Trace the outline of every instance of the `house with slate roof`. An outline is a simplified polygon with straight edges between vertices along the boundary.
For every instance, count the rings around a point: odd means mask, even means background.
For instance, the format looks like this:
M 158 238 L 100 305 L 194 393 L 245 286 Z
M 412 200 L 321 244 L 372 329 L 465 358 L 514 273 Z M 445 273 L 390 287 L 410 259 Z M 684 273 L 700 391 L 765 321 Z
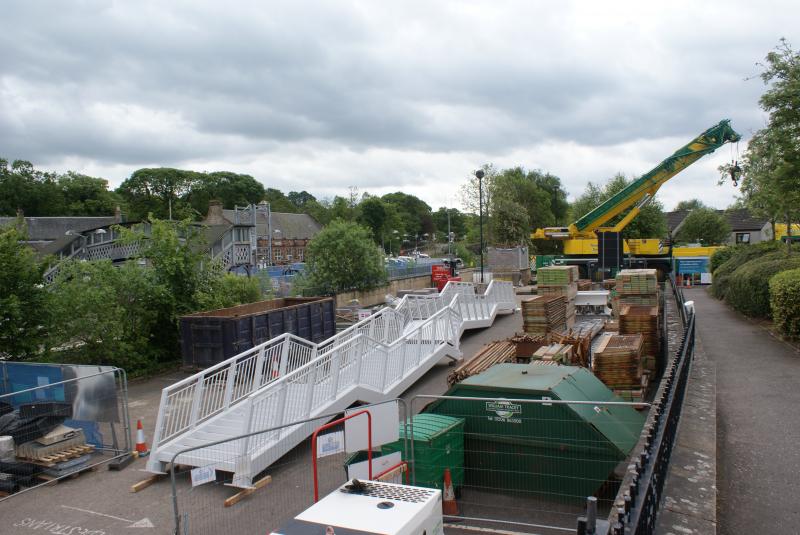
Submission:
M 747 209 L 734 209 L 730 210 L 717 210 L 717 212 L 724 216 L 731 228 L 731 233 L 727 243 L 731 244 L 756 243 L 773 239 L 771 223 L 766 219 L 754 217 Z M 665 214 L 669 233 L 672 237 L 677 233 L 691 210 L 672 211 Z

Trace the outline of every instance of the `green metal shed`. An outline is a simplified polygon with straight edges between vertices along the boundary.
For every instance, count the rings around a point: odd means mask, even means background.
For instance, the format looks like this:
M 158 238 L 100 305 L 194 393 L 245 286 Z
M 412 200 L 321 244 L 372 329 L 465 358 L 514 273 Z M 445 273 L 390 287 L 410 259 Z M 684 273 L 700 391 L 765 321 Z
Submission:
M 609 406 L 589 404 L 539 404 L 510 402 L 503 399 L 543 399 L 573 401 L 622 401 L 588 370 L 579 367 L 547 365 L 498 364 L 481 373 L 453 386 L 445 396 L 490 398 L 494 401 L 437 400 L 425 412 L 465 418 L 465 486 L 498 491 L 515 491 L 562 501 L 582 500 L 597 493 L 618 464 L 626 458 L 638 440 L 646 416 L 629 406 Z

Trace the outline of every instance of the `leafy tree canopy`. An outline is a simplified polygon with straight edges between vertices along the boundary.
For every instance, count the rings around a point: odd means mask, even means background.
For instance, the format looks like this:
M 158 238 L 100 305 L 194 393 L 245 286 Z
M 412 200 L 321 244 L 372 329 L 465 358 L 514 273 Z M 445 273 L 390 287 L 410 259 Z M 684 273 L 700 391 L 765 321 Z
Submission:
M 236 206 L 244 206 L 261 202 L 265 197 L 265 190 L 262 184 L 251 176 L 224 171 L 197 174 L 190 189 L 185 195 L 185 199 L 190 205 L 194 212 L 196 217 L 203 217 L 207 214 L 209 201 L 213 199 L 220 200 L 226 209 L 232 209 Z
M 713 209 L 703 207 L 694 209 L 686 216 L 675 237 L 676 241 L 686 243 L 700 243 L 703 245 L 717 245 L 726 243 L 730 236 L 731 228 L 723 214 L 719 213 Z
M 675 208 L 675 211 L 692 210 L 706 207 L 702 201 L 698 199 L 691 199 L 689 200 L 683 200 L 678 203 Z
M 386 277 L 383 254 L 379 247 L 375 245 L 369 229 L 355 223 L 339 220 L 335 220 L 312 239 L 306 250 L 306 271 L 308 275 L 310 287 L 316 292 L 327 294 L 356 289 L 360 290 L 369 289 L 385 283 Z

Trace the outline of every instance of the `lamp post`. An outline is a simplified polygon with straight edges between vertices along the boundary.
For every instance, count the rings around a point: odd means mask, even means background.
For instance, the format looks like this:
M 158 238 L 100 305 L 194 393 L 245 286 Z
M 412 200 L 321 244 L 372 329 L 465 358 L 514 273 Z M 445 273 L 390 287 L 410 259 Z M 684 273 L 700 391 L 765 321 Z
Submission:
M 483 220 L 482 222 L 483 210 L 482 179 L 484 176 L 484 170 L 478 170 L 474 173 L 479 182 L 479 223 L 480 233 L 479 231 L 480 239 L 479 249 L 480 257 L 480 282 L 484 283 L 484 269 L 483 246 Z

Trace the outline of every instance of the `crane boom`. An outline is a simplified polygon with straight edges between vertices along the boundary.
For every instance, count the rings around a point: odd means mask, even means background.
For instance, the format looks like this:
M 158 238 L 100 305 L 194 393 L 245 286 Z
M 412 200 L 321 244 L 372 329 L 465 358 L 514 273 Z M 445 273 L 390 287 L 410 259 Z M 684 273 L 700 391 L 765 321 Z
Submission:
M 711 153 L 726 143 L 738 141 L 741 137 L 730 125 L 730 120 L 722 120 L 716 125 L 708 129 L 645 174 L 567 227 L 538 229 L 531 236 L 535 239 L 560 239 L 585 238 L 594 237 L 594 232 L 627 209 L 633 208 L 619 223 L 609 230 L 620 231 L 638 214 L 640 208 L 654 197 L 659 188 L 667 181 L 703 156 Z

